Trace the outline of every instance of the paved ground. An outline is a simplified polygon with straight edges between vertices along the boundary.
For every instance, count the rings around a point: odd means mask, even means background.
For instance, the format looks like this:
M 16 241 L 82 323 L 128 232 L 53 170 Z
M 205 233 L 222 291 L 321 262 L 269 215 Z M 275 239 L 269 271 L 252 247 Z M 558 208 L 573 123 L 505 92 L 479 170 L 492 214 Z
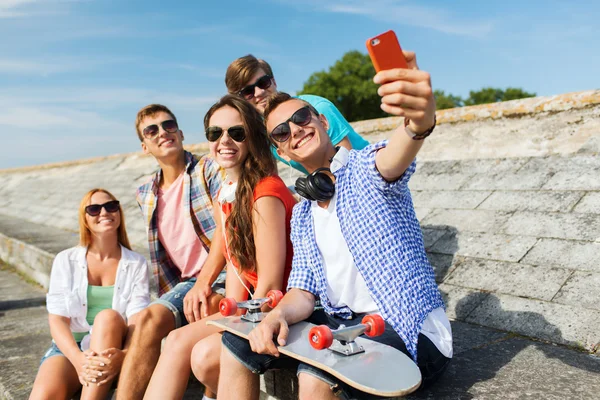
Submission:
M 600 358 L 563 346 L 559 346 L 529 339 L 510 333 L 461 322 L 453 321 L 452 326 L 455 339 L 455 356 L 446 374 L 434 388 L 411 398 L 416 399 L 519 399 L 523 398 L 540 399 L 592 399 L 600 393 Z M 45 291 L 24 281 L 14 271 L 4 266 L 0 269 L 0 399 L 27 399 L 40 359 L 50 342 L 46 311 L 43 305 Z M 274 391 L 282 399 L 294 398 L 287 385 Z M 200 388 L 195 384 L 188 392 L 186 399 L 199 398 Z

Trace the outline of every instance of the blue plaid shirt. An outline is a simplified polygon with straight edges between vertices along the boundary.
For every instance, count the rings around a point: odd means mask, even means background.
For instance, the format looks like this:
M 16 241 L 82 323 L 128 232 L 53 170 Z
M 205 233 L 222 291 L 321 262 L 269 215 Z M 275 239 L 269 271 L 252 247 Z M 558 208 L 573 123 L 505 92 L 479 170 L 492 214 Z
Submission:
M 355 263 L 365 281 L 371 296 L 377 305 L 382 316 L 394 329 L 402 339 L 411 355 L 416 361 L 417 341 L 423 322 L 431 311 L 444 305 L 436 284 L 433 269 L 429 263 L 425 252 L 421 229 L 415 213 L 410 192 L 407 185 L 416 168 L 416 161 L 412 163 L 399 180 L 389 183 L 382 178 L 375 166 L 376 151 L 388 145 L 386 140 L 359 150 L 351 150 L 347 165 L 335 172 L 337 197 L 336 210 L 342 232 Z M 291 236 L 294 254 L 291 274 L 288 283 L 288 289 L 297 288 L 310 292 L 318 298 L 327 313 L 348 319 L 352 317 L 352 311 L 347 307 L 333 307 L 327 295 L 327 283 L 322 257 L 316 242 L 310 201 L 303 201 L 294 207 L 291 225 Z
M 216 199 L 221 183 L 224 178 L 224 173 L 215 161 L 204 155 L 198 158 L 185 150 L 186 165 L 183 188 L 184 194 L 184 209 L 190 210 L 189 216 L 193 223 L 194 228 L 201 242 L 208 252 L 215 228 L 213 216 L 213 199 Z M 156 211 L 158 190 L 163 170 L 159 170 L 152 176 L 148 182 L 138 188 L 136 197 L 146 222 L 153 275 L 158 287 L 159 296 L 169 291 L 182 280 L 180 269 L 174 264 L 158 237 L 158 228 Z

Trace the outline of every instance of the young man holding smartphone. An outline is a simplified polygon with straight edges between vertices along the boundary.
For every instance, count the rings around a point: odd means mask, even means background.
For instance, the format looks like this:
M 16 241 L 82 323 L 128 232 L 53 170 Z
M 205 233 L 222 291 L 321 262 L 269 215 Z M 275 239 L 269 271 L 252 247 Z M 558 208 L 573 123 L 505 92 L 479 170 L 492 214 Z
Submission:
M 166 351 L 170 342 L 177 342 L 176 329 L 217 311 L 219 301 L 222 297 L 216 291 L 224 292 L 224 280 L 219 276 L 226 262 L 221 251 L 223 237 L 213 218 L 213 204 L 223 179 L 223 174 L 218 164 L 206 156 L 197 157 L 183 149 L 183 132 L 179 129 L 175 115 L 165 105 L 151 104 L 138 111 L 136 122 L 136 129 L 144 152 L 153 156 L 161 168 L 137 192 L 137 199 L 147 225 L 152 272 L 158 284 L 158 297 L 149 307 L 137 314 L 126 340 L 129 349 L 120 374 L 117 395 L 117 399 L 142 399 L 160 355 L 162 339 L 168 335 Z M 216 251 L 208 251 L 214 244 Z
M 250 54 L 233 61 L 229 66 L 226 73 L 225 82 L 229 93 L 239 95 L 251 103 L 260 113 L 264 113 L 267 99 L 277 92 L 277 84 L 271 66 L 265 61 Z M 319 96 L 311 95 L 300 95 L 299 98 L 309 103 L 321 114 L 325 115 L 329 123 L 328 133 L 334 146 L 343 146 L 348 149 L 362 149 L 370 143 L 356 132 L 331 101 Z M 283 160 L 273 148 L 273 153 L 276 158 L 303 172 L 307 172 L 300 163 L 293 160 L 289 161 Z
M 358 150 L 336 149 L 327 134 L 328 121 L 306 102 L 282 93 L 270 97 L 264 112 L 268 132 L 282 157 L 299 162 L 310 174 L 308 180 L 320 173 L 335 182 L 333 192 L 320 185 L 307 184 L 307 194 L 315 200 L 301 202 L 294 209 L 291 235 L 294 251 L 292 270 L 288 283 L 288 292 L 278 306 L 250 333 L 248 341 L 229 333 L 223 333 L 219 398 L 259 398 L 258 375 L 251 372 L 290 366 L 290 359 L 280 355 L 273 340 L 274 335 L 279 345 L 285 344 L 291 324 L 304 320 L 337 328 L 342 322 L 347 326 L 359 323 L 363 314 L 378 312 L 387 323 L 384 335 L 370 339 L 393 346 L 411 357 L 422 371 L 422 388 L 430 385 L 442 374 L 452 356 L 452 339 L 451 328 L 435 281 L 433 269 L 427 260 L 422 235 L 407 184 L 415 169 L 415 158 L 425 139 L 435 127 L 435 104 L 429 73 L 417 69 L 414 53 L 404 52 L 410 68 L 380 71 L 373 80 L 378 83 L 384 112 L 405 117 L 405 125 L 399 127 L 389 139 Z M 297 363 L 300 399 L 332 399 L 340 393 L 352 398 L 363 398 L 365 394 L 357 391 L 323 371 L 302 363 Z M 320 300 L 323 310 L 313 311 L 316 300 Z

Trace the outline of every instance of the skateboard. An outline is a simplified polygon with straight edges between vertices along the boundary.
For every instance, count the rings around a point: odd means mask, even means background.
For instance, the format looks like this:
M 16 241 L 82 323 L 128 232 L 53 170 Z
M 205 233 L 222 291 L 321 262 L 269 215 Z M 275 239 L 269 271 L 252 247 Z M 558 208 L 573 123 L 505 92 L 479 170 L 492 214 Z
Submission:
M 224 316 L 232 316 L 236 314 L 239 309 L 245 309 L 246 311 L 240 318 L 246 321 L 256 323 L 262 321 L 266 313 L 261 312 L 261 307 L 266 304 L 271 308 L 275 307 L 283 297 L 283 293 L 278 290 L 271 290 L 267 293 L 267 297 L 263 298 L 253 299 L 241 302 L 237 302 L 234 298 L 225 298 L 220 301 L 219 308 L 220 313 Z
M 358 325 L 347 327 L 342 325 L 335 331 L 324 325 L 317 326 L 304 321 L 290 326 L 286 346 L 277 346 L 280 353 L 323 370 L 327 372 L 349 385 L 364 392 L 379 396 L 392 397 L 408 395 L 417 389 L 421 382 L 420 370 L 408 356 L 393 347 L 360 337 L 363 333 L 369 336 L 376 336 L 382 333 L 385 326 L 382 318 L 377 315 L 367 315 Z M 258 323 L 249 321 L 238 315 L 206 322 L 245 339 Z

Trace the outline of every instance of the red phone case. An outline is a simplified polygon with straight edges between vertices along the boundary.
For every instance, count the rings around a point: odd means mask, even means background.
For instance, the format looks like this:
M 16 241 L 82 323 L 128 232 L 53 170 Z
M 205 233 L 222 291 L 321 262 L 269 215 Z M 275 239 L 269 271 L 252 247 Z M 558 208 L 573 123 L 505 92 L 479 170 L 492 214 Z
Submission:
M 390 69 L 399 68 L 408 68 L 408 65 L 405 59 L 401 48 L 394 31 L 390 30 L 365 41 L 366 42 L 366 46 L 373 64 L 377 72 Z

